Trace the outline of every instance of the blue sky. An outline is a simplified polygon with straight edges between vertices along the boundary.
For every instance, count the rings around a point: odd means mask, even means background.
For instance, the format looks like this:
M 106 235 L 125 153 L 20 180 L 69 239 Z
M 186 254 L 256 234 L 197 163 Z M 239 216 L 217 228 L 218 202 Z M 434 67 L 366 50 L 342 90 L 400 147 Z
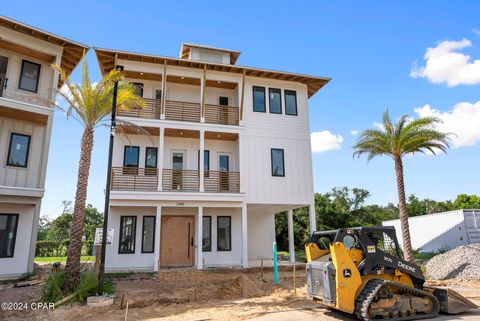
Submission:
M 172 56 L 177 56 L 182 41 L 242 50 L 238 64 L 331 77 L 332 81 L 310 100 L 311 132 L 323 132 L 316 144 L 327 151 L 313 154 L 315 191 L 325 192 L 336 186 L 363 187 L 371 192 L 370 203 L 396 202 L 396 188 L 392 160 L 380 158 L 367 163 L 366 159 L 353 160 L 351 147 L 357 138 L 352 132 L 372 127 L 388 107 L 394 120 L 406 113 L 418 118 L 415 108 L 422 108 L 424 114 L 436 114 L 445 120 L 445 129 L 458 131 L 455 146 L 448 155 L 432 156 L 416 155 L 404 161 L 407 193 L 439 200 L 451 199 L 460 193 L 478 194 L 478 166 L 480 133 L 475 129 L 480 127 L 480 99 L 480 61 L 472 62 L 480 57 L 480 22 L 478 18 L 480 1 L 403 1 L 396 4 L 382 1 L 328 1 L 294 2 L 288 1 L 219 2 L 95 1 L 68 4 L 64 1 L 4 1 L 1 14 L 88 45 Z M 41 214 L 56 216 L 61 210 L 61 200 L 74 200 L 81 128 L 74 120 L 67 120 L 61 112 L 56 111 L 47 174 L 46 192 Z M 106 129 L 99 129 L 96 133 L 87 201 L 103 210 L 108 138 Z M 92 50 L 88 55 L 92 79 L 100 77 L 95 57 Z M 435 48 L 427 62 L 424 57 L 428 47 Z M 412 69 L 417 71 L 417 78 L 411 76 Z M 78 80 L 78 69 L 71 78 Z

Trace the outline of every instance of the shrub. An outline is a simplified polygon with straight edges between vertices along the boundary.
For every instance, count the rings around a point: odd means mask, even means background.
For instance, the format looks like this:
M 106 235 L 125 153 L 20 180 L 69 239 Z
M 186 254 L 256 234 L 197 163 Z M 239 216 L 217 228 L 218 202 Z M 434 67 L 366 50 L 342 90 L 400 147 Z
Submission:
M 63 289 L 68 281 L 65 276 L 65 271 L 51 272 L 42 290 L 42 298 L 43 302 L 55 302 L 70 294 L 63 291 Z M 73 301 L 82 302 L 86 302 L 87 298 L 96 294 L 98 286 L 98 279 L 96 273 L 92 271 L 86 271 L 81 273 L 80 282 L 78 286 L 74 291 L 75 295 L 72 299 Z M 104 288 L 105 293 L 112 294 L 114 291 L 114 284 L 106 278 Z
M 64 271 L 59 271 L 50 273 L 48 278 L 42 289 L 42 302 L 55 302 L 59 300 L 65 296 L 62 289 L 65 284 L 65 276 Z

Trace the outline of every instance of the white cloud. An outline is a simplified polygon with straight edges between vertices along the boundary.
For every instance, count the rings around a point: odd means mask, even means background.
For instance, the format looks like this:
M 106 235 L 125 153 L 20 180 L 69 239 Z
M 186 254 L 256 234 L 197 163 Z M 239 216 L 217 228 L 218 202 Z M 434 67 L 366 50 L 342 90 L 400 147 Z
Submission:
M 480 59 L 471 60 L 471 56 L 458 52 L 463 49 L 472 46 L 471 40 L 465 39 L 459 41 L 441 41 L 436 47 L 428 48 L 424 56 L 425 66 L 421 67 L 413 67 L 409 75 L 414 78 L 427 78 L 430 82 L 439 84 L 446 83 L 450 88 L 459 85 L 471 85 L 480 83 Z
M 358 135 L 359 131 L 358 133 L 358 130 L 351 130 L 350 133 L 354 136 Z
M 312 152 L 317 153 L 328 152 L 326 151 L 336 150 L 341 148 L 341 144 L 343 141 L 343 137 L 340 135 L 336 135 L 327 130 L 322 131 L 314 132 L 311 133 L 311 144 Z
M 475 28 L 471 31 L 478 36 L 480 36 L 480 29 L 476 28 Z
M 433 108 L 428 104 L 414 110 L 421 117 L 433 116 L 441 119 L 443 123 L 437 125 L 438 129 L 443 131 L 453 133 L 452 137 L 452 143 L 454 147 L 472 146 L 480 141 L 480 100 L 474 104 L 466 102 L 462 102 L 455 105 L 451 111 L 443 112 Z

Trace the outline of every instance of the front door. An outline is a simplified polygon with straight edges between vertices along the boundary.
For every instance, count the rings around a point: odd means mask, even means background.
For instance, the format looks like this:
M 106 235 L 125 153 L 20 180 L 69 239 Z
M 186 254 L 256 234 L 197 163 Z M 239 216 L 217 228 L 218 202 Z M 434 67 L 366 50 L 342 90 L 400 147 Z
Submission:
M 3 92 L 5 88 L 7 85 L 6 75 L 8 62 L 8 58 L 3 56 L 0 56 L 0 97 L 4 96 L 3 95 Z
M 194 252 L 194 216 L 162 216 L 161 223 L 160 258 L 160 267 L 178 267 L 193 266 L 195 253 Z
M 229 161 L 229 155 L 221 154 L 219 156 L 219 176 L 220 174 L 219 187 L 220 191 L 229 191 Z

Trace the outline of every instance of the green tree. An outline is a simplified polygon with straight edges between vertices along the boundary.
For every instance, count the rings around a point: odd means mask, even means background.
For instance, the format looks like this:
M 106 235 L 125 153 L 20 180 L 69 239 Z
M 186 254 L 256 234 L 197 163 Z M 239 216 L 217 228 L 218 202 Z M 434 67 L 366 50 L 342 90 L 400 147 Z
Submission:
M 80 160 L 79 161 L 73 218 L 74 222 L 72 226 L 66 266 L 65 270 L 68 281 L 66 290 L 72 290 L 76 288 L 80 279 L 80 258 L 82 245 L 83 227 L 88 181 L 94 137 L 94 131 L 111 112 L 114 83 L 120 81 L 122 77 L 119 71 L 113 70 L 105 76 L 96 84 L 90 80 L 86 61 L 84 56 L 82 62 L 82 84 L 75 84 L 70 81 L 66 72 L 58 65 L 51 66 L 58 71 L 66 89 L 58 92 L 68 103 L 67 116 L 72 116 L 84 126 L 81 142 Z M 135 95 L 134 85 L 124 84 L 119 86 L 117 102 L 119 108 L 129 109 L 133 107 L 144 107 L 143 99 Z
M 97 228 L 102 227 L 103 223 L 103 213 L 100 212 L 94 207 L 90 204 L 89 203 L 85 209 L 84 232 L 85 238 L 89 241 L 93 241 L 95 236 L 95 232 Z
M 394 124 L 390 119 L 388 111 L 385 111 L 383 115 L 382 129 L 372 129 L 366 130 L 360 134 L 354 148 L 353 156 L 357 158 L 363 155 L 367 155 L 369 161 L 378 156 L 388 156 L 393 159 L 397 182 L 398 200 L 404 251 L 406 260 L 412 261 L 413 259 L 410 234 L 408 222 L 407 204 L 405 195 L 404 170 L 402 159 L 405 155 L 419 153 L 425 153 L 429 152 L 435 155 L 439 150 L 446 153 L 449 146 L 450 139 L 448 133 L 444 133 L 436 129 L 435 125 L 441 121 L 437 118 L 431 117 L 427 117 L 411 120 L 408 115 L 402 116 L 398 122 Z
M 459 194 L 453 203 L 453 206 L 457 209 L 479 209 L 480 207 L 480 197 L 475 195 Z

